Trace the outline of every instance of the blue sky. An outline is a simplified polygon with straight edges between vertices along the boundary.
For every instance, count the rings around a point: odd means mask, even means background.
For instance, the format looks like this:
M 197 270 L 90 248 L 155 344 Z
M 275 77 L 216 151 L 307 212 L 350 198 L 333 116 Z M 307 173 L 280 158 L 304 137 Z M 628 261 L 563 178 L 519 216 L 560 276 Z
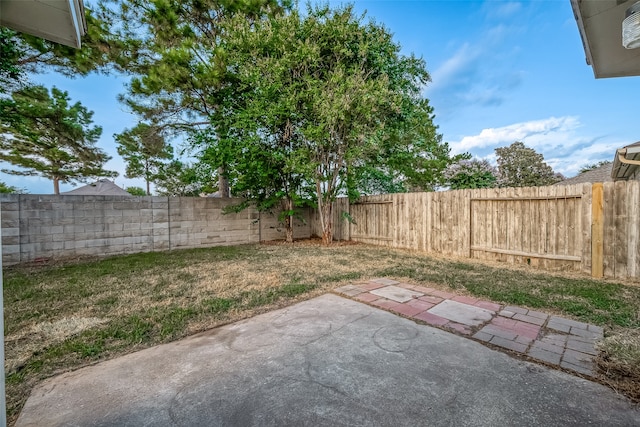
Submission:
M 613 159 L 615 149 L 640 140 L 636 108 L 640 85 L 640 77 L 632 77 L 595 80 L 591 67 L 586 65 L 584 52 L 569 0 L 513 2 L 509 1 L 355 1 L 356 10 L 388 28 L 407 55 L 413 53 L 426 61 L 432 80 L 423 93 L 435 108 L 435 122 L 454 153 L 465 152 L 494 161 L 494 149 L 518 140 L 539 151 L 554 170 L 573 177 L 584 164 Z M 99 145 L 114 158 L 106 166 L 121 173 L 115 182 L 121 186 L 143 186 L 143 181 L 124 179 L 124 164 L 116 152 L 113 135 L 137 122 L 116 99 L 127 81 L 124 77 L 92 75 L 86 78 L 68 79 L 53 74 L 34 76 L 34 81 L 67 90 L 74 101 L 78 100 L 95 112 L 94 121 L 104 129 Z M 45 179 L 33 177 L 13 177 L 3 174 L 0 179 L 34 193 L 52 193 L 52 184 Z M 62 191 L 73 189 L 71 185 L 62 185 Z M 346 2 L 332 2 L 333 7 Z

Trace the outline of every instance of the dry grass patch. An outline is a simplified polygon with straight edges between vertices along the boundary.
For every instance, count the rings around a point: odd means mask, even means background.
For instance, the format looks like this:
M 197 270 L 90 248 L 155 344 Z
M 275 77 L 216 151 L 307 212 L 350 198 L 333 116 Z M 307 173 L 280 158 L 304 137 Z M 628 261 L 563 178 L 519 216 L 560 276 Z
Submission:
M 5 309 L 8 407 L 9 419 L 13 421 L 33 386 L 48 376 L 185 336 L 312 297 L 348 283 L 378 277 L 388 277 L 476 296 L 502 303 L 519 305 L 559 314 L 599 325 L 627 330 L 640 327 L 640 288 L 602 281 L 512 269 L 426 256 L 418 253 L 363 245 L 343 244 L 323 248 L 316 240 L 293 244 L 252 245 L 129 255 L 103 259 L 92 259 L 46 265 L 9 268 L 5 272 Z
M 600 353 L 597 360 L 598 365 L 604 373 L 607 383 L 620 392 L 634 399 L 635 401 L 640 402 L 640 330 L 637 329 L 633 330 L 617 330 L 609 334 L 602 342 L 598 343 L 598 349 Z

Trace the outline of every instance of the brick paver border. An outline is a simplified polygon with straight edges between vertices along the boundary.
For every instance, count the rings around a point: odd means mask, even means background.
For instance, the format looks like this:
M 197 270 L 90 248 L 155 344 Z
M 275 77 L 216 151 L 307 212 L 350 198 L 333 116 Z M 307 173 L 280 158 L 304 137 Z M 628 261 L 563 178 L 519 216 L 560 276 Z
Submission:
M 386 278 L 377 278 L 365 282 L 351 284 L 335 289 L 335 293 L 403 316 L 426 324 L 471 338 L 494 347 L 508 350 L 525 356 L 533 360 L 591 377 L 596 377 L 594 358 L 597 354 L 595 343 L 603 338 L 603 329 L 595 325 L 580 322 L 516 306 L 505 306 L 492 302 L 426 287 L 401 282 Z M 443 309 L 447 305 L 442 305 L 437 311 L 439 315 L 429 312 L 447 299 L 467 306 L 481 308 L 492 313 L 491 319 L 479 325 L 476 318 L 473 324 L 455 322 L 444 317 Z M 388 287 L 395 293 L 391 295 L 383 289 Z M 393 300 L 380 295 L 386 295 L 397 300 Z

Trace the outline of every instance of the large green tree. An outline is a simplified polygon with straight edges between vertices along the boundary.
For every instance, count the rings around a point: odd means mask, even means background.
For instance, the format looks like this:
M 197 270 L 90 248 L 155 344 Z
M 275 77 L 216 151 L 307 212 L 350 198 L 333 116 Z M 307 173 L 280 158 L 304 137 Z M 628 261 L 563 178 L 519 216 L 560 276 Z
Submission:
M 127 57 L 126 68 L 134 74 L 126 94 L 120 99 L 140 116 L 142 121 L 155 121 L 167 131 L 180 132 L 191 132 L 203 126 L 209 126 L 215 135 L 217 125 L 211 121 L 220 106 L 219 95 L 231 83 L 225 79 L 229 75 L 225 62 L 225 53 L 220 44 L 228 36 L 222 23 L 229 17 L 238 14 L 249 23 L 267 14 L 277 14 L 289 5 L 289 1 L 265 0 L 118 0 L 120 22 L 119 33 L 121 38 L 129 41 L 126 45 L 132 48 Z M 226 170 L 222 166 L 219 171 L 219 193 L 224 196 L 229 194 Z
M 119 145 L 117 148 L 118 153 L 122 156 L 126 163 L 126 169 L 125 173 L 127 178 L 144 178 L 146 185 L 146 194 L 151 196 L 150 185 L 159 176 L 166 161 L 173 158 L 173 149 L 167 142 L 157 126 L 144 123 L 139 123 L 138 125 L 119 134 L 114 135 L 115 140 Z
M 225 22 L 227 36 L 220 46 L 225 53 L 227 72 L 224 80 L 230 83 L 218 92 L 221 107 L 215 111 L 216 133 L 207 132 L 207 138 L 196 140 L 202 151 L 201 160 L 217 167 L 223 167 L 232 184 L 233 194 L 244 199 L 237 209 L 253 204 L 260 210 L 277 211 L 285 225 L 287 241 L 293 241 L 293 219 L 298 209 L 313 200 L 313 188 L 307 177 L 299 171 L 297 165 L 304 142 L 300 130 L 300 93 L 305 90 L 305 83 L 301 77 L 306 63 L 301 61 L 301 44 L 305 43 L 299 15 L 295 13 L 249 22 L 240 15 Z
M 382 132 L 377 149 L 370 151 L 369 156 L 354 161 L 349 167 L 349 175 L 347 183 L 349 196 L 356 199 L 361 193 L 366 194 L 414 191 L 434 191 L 437 186 L 444 184 L 444 172 L 451 163 L 467 157 L 466 153 L 451 157 L 449 145 L 443 141 L 434 124 L 433 108 L 429 104 L 428 100 L 410 97 L 403 102 L 400 114 L 389 117 Z
M 554 172 L 550 165 L 544 162 L 544 158 L 542 154 L 538 153 L 533 149 L 525 146 L 522 142 L 517 141 L 509 146 L 494 149 L 497 155 L 498 183 L 500 187 L 513 187 L 542 186 L 551 185 L 562 180 L 562 175 Z
M 307 186 L 313 184 L 315 202 L 319 210 L 324 243 L 332 241 L 332 203 L 338 195 L 357 190 L 367 176 L 382 174 L 403 181 L 412 188 L 429 188 L 450 160 L 448 146 L 443 144 L 432 121 L 432 109 L 419 93 L 429 79 L 423 60 L 411 56 L 404 56 L 386 29 L 355 15 L 352 8 L 309 7 L 305 13 L 294 12 L 251 22 L 240 19 L 231 20 L 232 35 L 223 46 L 233 86 L 216 115 L 220 139 L 209 141 L 217 148 L 215 159 L 232 158 L 244 153 L 251 160 L 228 164 L 258 198 L 268 193 L 281 198 L 289 208 L 294 207 L 295 201 L 305 195 Z
M 445 172 L 446 183 L 452 190 L 465 189 L 491 188 L 497 186 L 497 171 L 495 167 L 490 164 L 487 160 L 473 159 L 463 159 L 449 166 Z
M 69 94 L 54 87 L 50 93 L 44 86 L 30 86 L 14 92 L 10 98 L 0 99 L 0 159 L 21 169 L 4 169 L 3 172 L 18 175 L 42 176 L 52 180 L 55 194 L 59 194 L 59 182 L 69 182 L 82 181 L 92 178 L 117 176 L 116 172 L 104 170 L 103 166 L 111 158 L 95 144 L 103 130 L 98 126 L 93 126 L 92 113 L 78 102 L 71 104 Z

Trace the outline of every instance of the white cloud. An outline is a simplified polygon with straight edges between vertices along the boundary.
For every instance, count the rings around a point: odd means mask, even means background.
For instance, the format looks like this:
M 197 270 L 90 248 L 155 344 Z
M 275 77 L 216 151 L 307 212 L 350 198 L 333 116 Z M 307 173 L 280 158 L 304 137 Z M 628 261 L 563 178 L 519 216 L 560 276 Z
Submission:
M 577 116 L 563 116 L 517 123 L 499 128 L 487 128 L 482 130 L 476 135 L 466 136 L 456 142 L 450 143 L 453 153 L 469 152 L 479 158 L 486 159 L 495 164 L 495 148 L 509 145 L 516 141 L 520 141 L 544 156 L 546 162 L 556 171 L 568 176 L 575 176 L 582 166 L 595 163 L 602 160 L 611 160 L 616 149 L 626 144 L 624 142 L 604 135 L 594 137 L 582 134 L 582 124 Z
M 477 148 L 492 147 L 497 147 L 510 144 L 516 141 L 524 141 L 526 139 L 531 139 L 537 135 L 548 135 L 550 132 L 561 133 L 569 131 L 579 126 L 579 120 L 575 117 L 567 116 L 558 118 L 552 117 L 545 119 L 518 123 L 498 128 L 491 128 L 483 129 L 478 135 L 466 136 L 458 142 L 451 143 L 452 149 L 455 153 L 459 153 L 472 150 Z

